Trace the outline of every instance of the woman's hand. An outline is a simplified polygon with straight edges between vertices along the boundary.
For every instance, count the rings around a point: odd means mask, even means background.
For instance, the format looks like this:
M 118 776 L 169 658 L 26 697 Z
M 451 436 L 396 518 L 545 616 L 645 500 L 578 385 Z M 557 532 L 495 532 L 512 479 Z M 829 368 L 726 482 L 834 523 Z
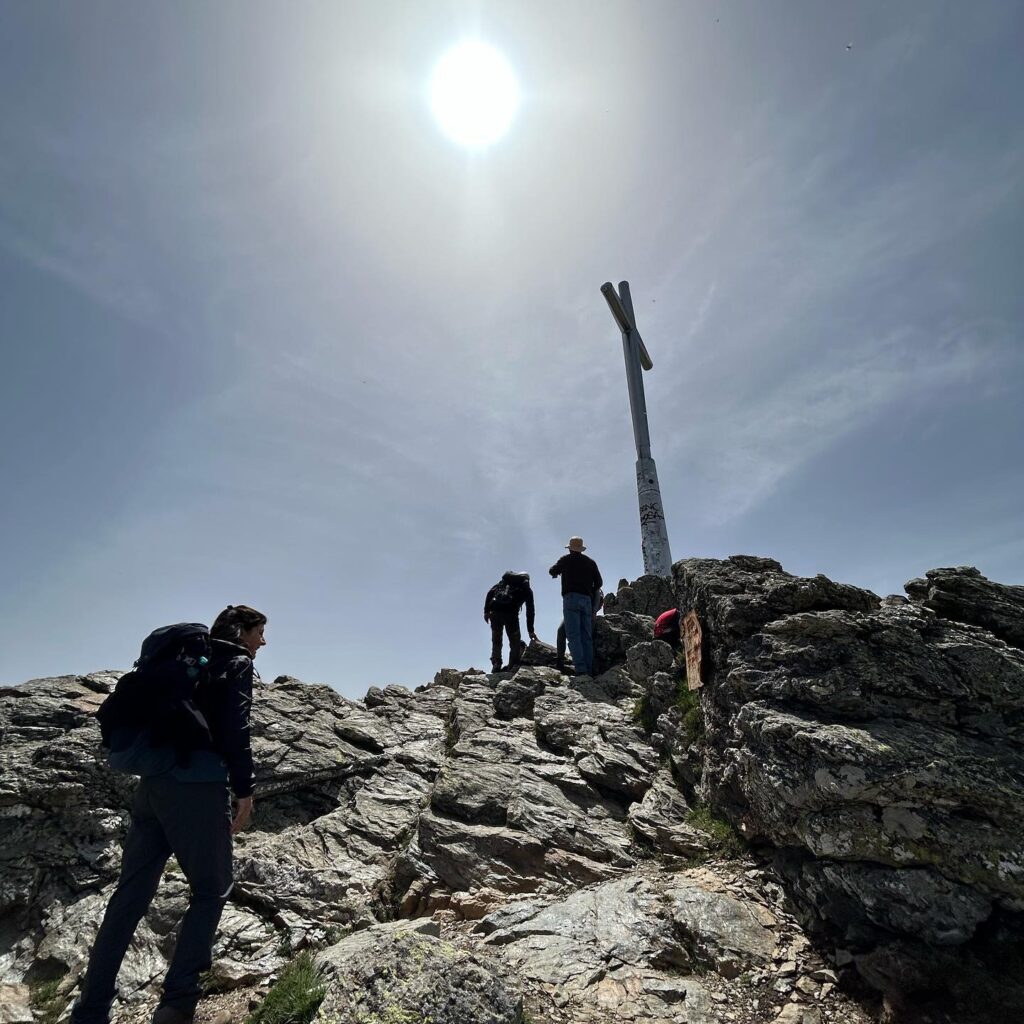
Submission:
M 231 824 L 231 835 L 234 836 L 245 828 L 248 823 L 252 813 L 253 807 L 253 796 L 236 799 L 236 812 Z

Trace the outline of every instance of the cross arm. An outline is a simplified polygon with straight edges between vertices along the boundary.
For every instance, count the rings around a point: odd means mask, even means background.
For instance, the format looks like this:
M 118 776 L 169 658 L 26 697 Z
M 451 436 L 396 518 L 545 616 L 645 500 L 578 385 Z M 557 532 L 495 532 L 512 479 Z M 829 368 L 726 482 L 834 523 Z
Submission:
M 629 305 L 628 310 L 611 282 L 607 282 L 601 286 L 601 291 L 607 302 L 613 317 L 624 335 L 632 334 L 637 343 L 641 365 L 645 371 L 652 369 L 653 363 L 647 351 L 644 343 L 633 321 L 631 301 L 629 299 L 628 284 L 624 281 L 620 286 Z

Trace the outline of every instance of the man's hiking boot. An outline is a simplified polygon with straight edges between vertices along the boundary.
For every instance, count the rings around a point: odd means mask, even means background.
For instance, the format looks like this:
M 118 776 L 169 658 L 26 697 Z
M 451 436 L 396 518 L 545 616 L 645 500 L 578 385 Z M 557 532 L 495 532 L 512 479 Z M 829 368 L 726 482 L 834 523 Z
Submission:
M 194 1018 L 194 1013 L 188 1013 L 183 1010 L 170 1005 L 160 1005 L 155 1010 L 151 1020 L 151 1024 L 193 1024 Z

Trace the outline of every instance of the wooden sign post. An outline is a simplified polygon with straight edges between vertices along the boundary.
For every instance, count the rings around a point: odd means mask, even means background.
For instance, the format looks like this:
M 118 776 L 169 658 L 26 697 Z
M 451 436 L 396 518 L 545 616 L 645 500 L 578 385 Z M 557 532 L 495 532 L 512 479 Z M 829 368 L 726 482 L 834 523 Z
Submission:
M 683 635 L 687 672 L 687 685 L 690 691 L 698 689 L 703 685 L 701 673 L 702 649 L 702 628 L 695 610 L 690 610 L 683 619 Z

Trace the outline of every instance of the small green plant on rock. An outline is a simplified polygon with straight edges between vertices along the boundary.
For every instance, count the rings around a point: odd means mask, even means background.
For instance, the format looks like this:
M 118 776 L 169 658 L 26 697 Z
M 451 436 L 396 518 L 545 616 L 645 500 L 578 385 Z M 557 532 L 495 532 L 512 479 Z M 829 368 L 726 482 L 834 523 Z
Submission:
M 688 747 L 700 744 L 704 737 L 704 721 L 703 712 L 700 702 L 700 690 L 689 691 L 685 676 L 678 682 L 676 705 L 682 716 L 681 729 L 682 738 Z
M 204 996 L 209 996 L 219 994 L 230 990 L 232 986 L 223 979 L 217 976 L 212 968 L 202 973 L 199 978 L 200 988 Z
M 736 858 L 742 855 L 746 848 L 743 840 L 730 823 L 714 813 L 712 809 L 706 805 L 698 804 L 690 810 L 686 817 L 687 823 L 713 837 L 715 850 L 726 858 Z
M 450 755 L 454 750 L 459 740 L 459 730 L 454 719 L 454 704 L 452 710 L 444 720 L 445 736 L 445 743 L 444 745 L 445 753 Z
M 310 1024 L 323 1000 L 326 990 L 321 970 L 316 965 L 311 952 L 307 950 L 302 952 L 282 970 L 277 980 L 260 1005 L 247 1019 L 247 1024 Z
M 649 734 L 653 732 L 657 724 L 657 715 L 653 709 L 649 694 L 644 694 L 636 700 L 632 712 L 632 721 L 640 727 L 645 733 Z
M 323 944 L 328 947 L 336 944 L 343 938 L 351 932 L 351 926 L 339 924 L 335 924 L 328 927 L 324 935 Z
M 681 652 L 675 659 L 672 673 L 675 683 L 675 697 L 674 706 L 681 718 L 680 740 L 687 746 L 699 745 L 703 742 L 705 731 L 703 712 L 700 700 L 700 690 L 689 690 L 685 656 Z M 646 733 L 650 735 L 657 727 L 659 716 L 650 693 L 643 693 L 634 703 L 631 715 L 632 721 Z
M 675 705 L 682 717 L 682 726 L 681 735 L 688 747 L 702 742 L 704 735 L 704 723 L 703 712 L 700 702 L 700 689 L 690 690 L 688 682 L 688 669 L 685 653 L 681 651 L 676 654 L 675 667 L 676 689 L 676 700 Z
M 62 978 L 57 978 L 30 984 L 29 1002 L 34 1013 L 37 1024 L 56 1024 L 65 1006 L 65 999 L 59 991 Z

